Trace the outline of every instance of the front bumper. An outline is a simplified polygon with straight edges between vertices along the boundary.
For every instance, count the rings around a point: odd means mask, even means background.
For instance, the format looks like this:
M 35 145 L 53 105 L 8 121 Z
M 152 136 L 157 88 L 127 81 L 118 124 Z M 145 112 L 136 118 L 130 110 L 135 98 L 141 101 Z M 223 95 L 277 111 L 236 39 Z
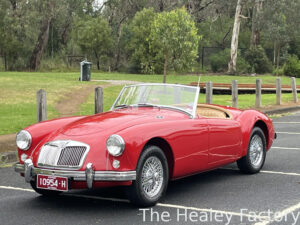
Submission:
M 136 179 L 136 171 L 94 171 L 91 163 L 88 163 L 85 171 L 81 171 L 59 170 L 51 169 L 37 168 L 33 166 L 32 160 L 28 159 L 23 163 L 25 164 L 16 163 L 14 166 L 15 171 L 19 173 L 23 173 L 25 178 L 25 182 L 30 182 L 36 174 L 40 174 L 45 175 L 60 176 L 70 178 L 76 181 L 86 181 L 89 188 L 92 188 L 93 181 L 131 181 Z

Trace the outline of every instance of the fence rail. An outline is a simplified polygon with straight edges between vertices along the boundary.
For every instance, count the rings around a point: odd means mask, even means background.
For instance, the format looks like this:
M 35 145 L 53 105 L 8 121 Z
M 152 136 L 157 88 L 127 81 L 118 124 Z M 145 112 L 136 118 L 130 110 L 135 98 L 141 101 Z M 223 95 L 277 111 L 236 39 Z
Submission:
M 47 119 L 47 110 L 46 91 L 41 89 L 37 92 L 36 96 L 37 104 L 37 117 L 38 123 Z M 238 107 L 238 95 L 241 88 L 245 88 L 243 84 L 238 84 L 237 80 L 233 80 L 231 84 L 226 84 L 227 88 L 231 88 L 232 102 L 232 106 L 236 108 Z M 95 87 L 95 114 L 103 112 L 103 89 L 100 87 Z M 219 85 L 210 81 L 205 83 L 200 83 L 200 87 L 205 85 L 206 99 L 207 104 L 213 104 L 213 93 L 214 87 L 218 87 Z M 255 87 L 256 98 L 255 105 L 256 109 L 261 107 L 261 101 L 262 87 L 271 85 L 262 85 L 261 79 L 257 79 L 255 84 L 253 84 Z M 276 78 L 276 104 L 281 106 L 281 95 L 283 86 L 287 87 L 287 85 L 281 85 L 281 78 Z M 293 76 L 291 79 L 291 86 L 289 86 L 292 92 L 293 98 L 294 103 L 298 103 L 297 90 L 298 86 L 296 84 L 296 80 Z

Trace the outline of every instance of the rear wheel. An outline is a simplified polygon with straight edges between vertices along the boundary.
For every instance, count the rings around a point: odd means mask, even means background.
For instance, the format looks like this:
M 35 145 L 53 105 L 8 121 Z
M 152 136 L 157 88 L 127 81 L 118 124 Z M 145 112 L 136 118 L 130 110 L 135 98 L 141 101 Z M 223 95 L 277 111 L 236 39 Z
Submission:
M 155 146 L 147 146 L 141 154 L 137 167 L 137 175 L 136 179 L 128 189 L 128 197 L 132 203 L 143 207 L 154 206 L 164 194 L 167 188 L 168 181 L 169 177 L 168 166 L 167 160 L 163 152 L 159 147 Z
M 243 157 L 237 161 L 237 164 L 240 170 L 245 173 L 252 174 L 257 173 L 260 171 L 264 164 L 266 155 L 266 141 L 265 136 L 263 132 L 260 128 L 256 127 L 254 127 L 251 133 L 248 149 L 247 155 Z
M 30 181 L 30 184 L 34 191 L 41 195 L 45 196 L 52 197 L 56 196 L 62 193 L 61 191 L 48 190 L 44 189 L 40 189 L 36 187 L 36 181 Z

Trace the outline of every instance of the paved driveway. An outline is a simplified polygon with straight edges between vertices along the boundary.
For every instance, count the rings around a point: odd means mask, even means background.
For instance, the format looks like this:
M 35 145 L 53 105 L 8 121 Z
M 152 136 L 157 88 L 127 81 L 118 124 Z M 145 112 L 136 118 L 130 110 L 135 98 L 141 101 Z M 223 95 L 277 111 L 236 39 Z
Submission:
M 197 175 L 170 183 L 168 189 L 166 197 L 155 207 L 144 209 L 135 208 L 128 203 L 121 188 L 112 188 L 93 191 L 75 191 L 53 199 L 41 197 L 30 189 L 29 185 L 25 183 L 23 179 L 10 168 L 0 168 L 0 224 L 39 224 L 131 224 L 230 224 L 234 225 L 241 224 L 265 225 L 270 224 L 300 224 L 300 112 L 293 115 L 274 119 L 274 123 L 278 136 L 271 150 L 267 155 L 267 159 L 262 172 L 254 175 L 244 175 L 238 172 L 235 164 L 210 172 Z

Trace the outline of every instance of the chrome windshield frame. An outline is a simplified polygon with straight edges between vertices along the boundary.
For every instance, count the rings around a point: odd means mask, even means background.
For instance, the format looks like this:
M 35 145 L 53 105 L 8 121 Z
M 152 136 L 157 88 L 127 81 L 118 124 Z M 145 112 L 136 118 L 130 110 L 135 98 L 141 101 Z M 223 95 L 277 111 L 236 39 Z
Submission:
M 140 83 L 142 84 L 125 85 L 120 92 L 118 96 L 112 106 L 110 110 L 113 111 L 115 108 L 116 104 L 119 100 L 126 88 L 128 88 L 138 86 L 164 86 L 183 87 L 192 88 L 196 89 L 196 92 L 193 105 L 193 109 L 192 113 L 189 112 L 181 108 L 173 106 L 163 105 L 153 105 L 156 107 L 164 108 L 168 108 L 180 111 L 184 113 L 189 115 L 192 118 L 196 118 L 196 112 L 199 95 L 200 90 L 199 86 L 196 87 L 192 86 L 177 84 L 171 84 L 153 83 Z

